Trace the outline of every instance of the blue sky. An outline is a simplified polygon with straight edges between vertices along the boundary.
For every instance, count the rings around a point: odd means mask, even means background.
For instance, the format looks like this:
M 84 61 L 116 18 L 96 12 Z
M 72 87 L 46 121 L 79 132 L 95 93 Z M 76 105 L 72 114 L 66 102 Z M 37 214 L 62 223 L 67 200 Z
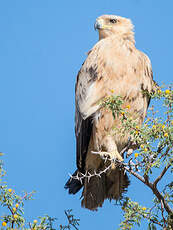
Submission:
M 172 58 L 173 48 L 172 44 L 173 36 L 172 28 L 173 16 L 172 12 L 173 4 L 172 0 L 119 0 L 72 1 L 46 0 L 8 0 L 0 2 L 0 75 L 1 95 L 0 106 L 1 110 L 0 117 L 0 150 L 5 153 L 4 159 L 5 167 L 8 173 L 7 178 L 8 184 L 18 192 L 25 190 L 29 191 L 36 190 L 35 200 L 26 203 L 25 212 L 27 218 L 32 219 L 41 215 L 48 214 L 53 217 L 58 217 L 59 222 L 63 224 L 64 218 L 63 209 L 72 208 L 74 214 L 81 219 L 80 230 L 97 229 L 117 229 L 121 218 L 121 209 L 106 201 L 103 208 L 96 212 L 91 212 L 80 207 L 80 194 L 69 196 L 63 187 L 68 177 L 68 173 L 72 173 L 75 169 L 74 105 L 74 91 L 76 75 L 86 57 L 86 53 L 98 41 L 98 36 L 94 29 L 95 18 L 103 14 L 113 14 L 131 18 L 135 26 L 136 42 L 137 48 L 145 52 L 150 58 L 153 66 L 154 78 L 159 84 L 163 82 L 167 84 L 172 82 Z M 147 207 L 152 196 L 151 192 L 131 177 L 132 183 L 127 194 Z M 0 216 L 4 212 L 0 210 Z

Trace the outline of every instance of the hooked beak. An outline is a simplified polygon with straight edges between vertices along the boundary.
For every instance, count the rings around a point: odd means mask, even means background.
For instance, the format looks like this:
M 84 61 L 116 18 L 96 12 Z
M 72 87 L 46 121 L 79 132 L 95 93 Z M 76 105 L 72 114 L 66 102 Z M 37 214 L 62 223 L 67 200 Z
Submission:
M 103 19 L 97 19 L 94 25 L 94 29 L 96 30 L 105 29 L 109 29 L 112 27 L 109 25 L 104 25 L 104 23 Z
M 94 29 L 97 30 L 102 29 L 103 25 L 102 21 L 100 20 L 96 20 L 95 24 L 94 25 Z

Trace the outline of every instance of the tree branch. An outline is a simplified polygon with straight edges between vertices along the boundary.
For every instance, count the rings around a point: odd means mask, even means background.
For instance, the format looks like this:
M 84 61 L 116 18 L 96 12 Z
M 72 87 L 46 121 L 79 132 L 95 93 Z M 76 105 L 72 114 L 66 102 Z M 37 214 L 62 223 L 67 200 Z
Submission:
M 138 179 L 143 183 L 149 187 L 160 202 L 163 202 L 164 207 L 166 211 L 169 215 L 173 215 L 173 211 L 165 200 L 164 198 L 158 190 L 154 184 L 149 181 L 148 176 L 146 176 L 142 177 L 142 176 L 135 172 L 130 168 L 126 167 L 123 162 L 116 160 L 117 164 L 118 162 L 120 166 L 123 166 L 123 168 Z M 168 169 L 164 169 L 160 175 L 160 176 L 155 180 L 157 185 L 158 182 L 157 181 L 159 181 L 163 176 L 167 170 Z M 168 164 L 167 167 L 169 166 Z
M 166 166 L 165 167 L 161 173 L 156 179 L 153 183 L 153 187 L 156 187 L 158 183 L 162 178 L 167 171 L 171 165 L 169 164 Z
M 161 194 L 156 187 L 153 186 L 153 183 L 151 188 L 153 192 L 156 196 L 160 202 L 163 202 L 164 207 L 167 212 L 169 215 L 173 215 L 173 211 L 165 200 L 163 196 Z
M 127 168 L 129 167 L 124 166 L 124 169 L 134 176 L 142 182 L 145 183 L 145 181 L 144 177 L 140 176 L 139 174 L 135 172 L 131 169 Z

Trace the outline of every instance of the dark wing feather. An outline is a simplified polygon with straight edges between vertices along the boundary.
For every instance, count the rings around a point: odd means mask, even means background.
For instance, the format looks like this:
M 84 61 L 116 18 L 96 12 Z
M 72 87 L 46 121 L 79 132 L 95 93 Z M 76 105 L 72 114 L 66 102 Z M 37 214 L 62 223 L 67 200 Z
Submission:
M 80 172 L 84 173 L 85 167 L 85 162 L 86 156 L 88 149 L 90 139 L 92 130 L 92 121 L 91 116 L 84 120 L 81 116 L 79 112 L 78 115 L 78 119 L 80 124 L 78 128 L 77 126 L 76 137 L 76 153 L 77 167 Z

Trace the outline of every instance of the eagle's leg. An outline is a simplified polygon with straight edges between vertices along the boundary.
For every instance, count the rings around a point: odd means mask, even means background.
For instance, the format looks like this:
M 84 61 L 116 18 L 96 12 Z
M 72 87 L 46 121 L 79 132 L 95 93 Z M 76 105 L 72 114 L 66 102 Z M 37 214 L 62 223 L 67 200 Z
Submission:
M 111 162 L 111 168 L 114 169 L 115 169 L 115 162 L 116 160 L 123 161 L 123 158 L 122 157 L 116 149 L 115 151 L 107 152 L 101 152 L 95 153 L 97 152 L 91 152 L 95 154 L 99 154 L 102 158 L 106 160 L 107 159 L 109 159 Z
M 123 161 L 123 159 L 121 155 L 120 155 L 118 151 L 107 152 L 103 151 L 95 152 L 96 151 L 91 151 L 92 154 L 100 155 L 101 157 L 101 158 L 105 159 L 108 158 L 113 161 L 115 159 L 119 159 L 117 160 Z
M 105 145 L 107 152 L 107 153 L 110 157 L 111 160 L 116 159 L 121 160 L 119 161 L 123 161 L 123 159 L 119 152 L 118 151 L 117 146 L 115 142 L 114 137 L 113 135 L 107 135 L 105 138 Z
M 113 136 L 109 135 L 105 137 L 104 142 L 104 148 L 106 148 L 106 151 L 93 152 L 92 150 L 93 155 L 94 154 L 97 154 L 101 156 L 101 158 L 105 159 L 109 159 L 110 160 L 112 165 L 112 169 L 115 169 L 115 160 L 123 161 L 123 158 L 118 151 L 117 146 L 114 140 Z

